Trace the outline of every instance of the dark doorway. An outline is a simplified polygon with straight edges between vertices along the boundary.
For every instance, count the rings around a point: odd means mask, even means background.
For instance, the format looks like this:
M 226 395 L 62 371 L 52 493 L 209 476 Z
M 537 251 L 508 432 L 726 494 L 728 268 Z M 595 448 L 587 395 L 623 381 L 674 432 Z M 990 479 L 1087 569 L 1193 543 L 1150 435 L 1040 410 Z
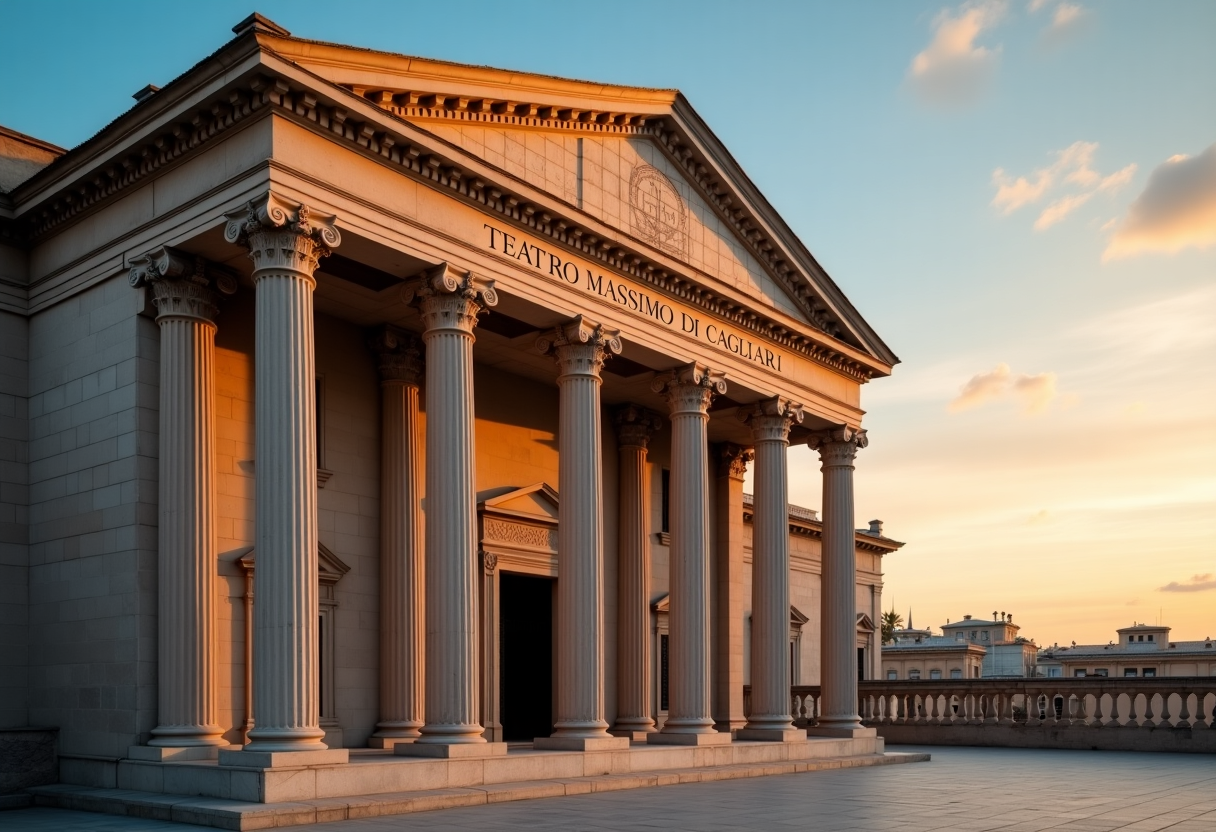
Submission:
M 857 654 L 858 680 L 865 680 L 866 678 L 865 668 L 866 664 L 865 647 L 857 647 Z
M 504 741 L 530 741 L 535 738 L 552 734 L 552 605 L 553 579 L 503 573 L 500 577 L 500 684 L 501 721 Z

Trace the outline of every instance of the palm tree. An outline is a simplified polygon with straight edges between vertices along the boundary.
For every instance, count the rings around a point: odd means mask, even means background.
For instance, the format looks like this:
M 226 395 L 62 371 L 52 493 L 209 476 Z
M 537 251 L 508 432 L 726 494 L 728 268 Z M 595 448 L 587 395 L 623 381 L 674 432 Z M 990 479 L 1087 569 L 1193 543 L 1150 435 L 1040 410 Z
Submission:
M 882 644 L 889 644 L 893 639 L 893 631 L 903 626 L 903 618 L 893 608 L 889 611 L 883 612 L 881 618 L 882 622 L 881 626 Z

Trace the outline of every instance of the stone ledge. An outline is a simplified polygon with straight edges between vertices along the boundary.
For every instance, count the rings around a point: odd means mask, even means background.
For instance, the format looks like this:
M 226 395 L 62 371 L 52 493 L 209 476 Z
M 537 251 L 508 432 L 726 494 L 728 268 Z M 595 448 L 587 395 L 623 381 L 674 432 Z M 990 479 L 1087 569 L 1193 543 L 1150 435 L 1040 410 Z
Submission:
M 267 804 L 180 795 L 62 785 L 31 788 L 35 805 L 179 822 L 232 830 L 251 830 L 403 814 L 485 804 L 692 783 L 927 761 L 931 755 L 922 753 L 891 753 L 883 755 L 867 755 L 776 763 L 731 765 L 631 774 L 612 774 L 589 777 L 509 783 L 469 788 L 390 793 Z

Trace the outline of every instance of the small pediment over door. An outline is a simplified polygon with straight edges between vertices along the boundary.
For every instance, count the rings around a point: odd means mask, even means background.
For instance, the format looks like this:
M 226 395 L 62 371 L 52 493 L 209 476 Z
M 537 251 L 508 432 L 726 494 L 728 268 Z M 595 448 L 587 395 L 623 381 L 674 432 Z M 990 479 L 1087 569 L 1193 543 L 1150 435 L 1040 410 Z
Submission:
M 552 486 L 542 482 L 513 490 L 482 502 L 479 507 L 482 558 L 489 564 L 506 571 L 553 577 L 557 575 L 558 493 Z
M 876 629 L 872 620 L 868 614 L 862 613 L 857 614 L 856 628 L 858 633 L 873 633 Z

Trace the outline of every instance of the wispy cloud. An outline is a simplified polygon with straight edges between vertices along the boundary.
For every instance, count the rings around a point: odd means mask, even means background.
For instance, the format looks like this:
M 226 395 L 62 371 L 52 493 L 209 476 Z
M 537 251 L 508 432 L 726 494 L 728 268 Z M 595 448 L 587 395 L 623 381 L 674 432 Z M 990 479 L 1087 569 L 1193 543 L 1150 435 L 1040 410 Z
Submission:
M 1055 4 L 1050 16 L 1050 20 L 1040 33 L 1041 40 L 1050 45 L 1058 45 L 1082 29 L 1092 15 L 1091 10 L 1077 3 L 1062 0 Z M 1028 10 L 1032 15 L 1054 4 L 1052 0 L 1032 0 L 1028 5 Z
M 1034 224 L 1036 230 L 1044 230 L 1061 221 L 1092 198 L 1095 193 L 1114 194 L 1130 182 L 1138 167 L 1134 163 L 1105 176 L 1093 167 L 1094 158 L 1099 148 L 1098 143 L 1079 141 L 1055 153 L 1057 159 L 1050 165 L 1035 171 L 1029 176 L 1012 176 L 1001 167 L 993 170 L 992 179 L 996 192 L 991 204 L 1005 215 L 1009 215 L 1029 205 L 1033 205 L 1050 197 L 1054 197 L 1041 211 Z
M 933 21 L 933 39 L 927 47 L 915 56 L 908 70 L 907 79 L 913 90 L 926 102 L 934 105 L 952 107 L 970 104 L 979 98 L 987 87 L 997 62 L 1001 47 L 997 45 L 990 48 L 976 43 L 982 34 L 996 25 L 1005 14 L 1005 4 L 999 0 L 988 0 L 984 2 L 968 2 L 952 10 L 946 9 L 939 13 Z
M 1150 175 L 1144 190 L 1129 207 L 1127 215 L 1115 228 L 1114 234 L 1103 256 L 1103 261 L 1146 253 L 1174 253 L 1191 247 L 1203 249 L 1216 243 L 1216 143 L 1195 156 L 1175 155 L 1156 167 Z
M 959 393 L 948 405 L 949 412 L 959 412 L 981 406 L 990 402 L 1011 398 L 1020 400 L 1025 415 L 1036 415 L 1045 412 L 1058 394 L 1056 373 L 1048 372 L 1031 375 L 1021 373 L 1014 374 L 1008 364 L 1000 363 L 990 372 L 975 375 L 961 388 Z
M 1158 591 L 1169 592 L 1200 592 L 1212 590 L 1216 590 L 1216 577 L 1211 573 L 1193 575 L 1188 581 L 1182 582 L 1174 581 L 1158 588 Z

